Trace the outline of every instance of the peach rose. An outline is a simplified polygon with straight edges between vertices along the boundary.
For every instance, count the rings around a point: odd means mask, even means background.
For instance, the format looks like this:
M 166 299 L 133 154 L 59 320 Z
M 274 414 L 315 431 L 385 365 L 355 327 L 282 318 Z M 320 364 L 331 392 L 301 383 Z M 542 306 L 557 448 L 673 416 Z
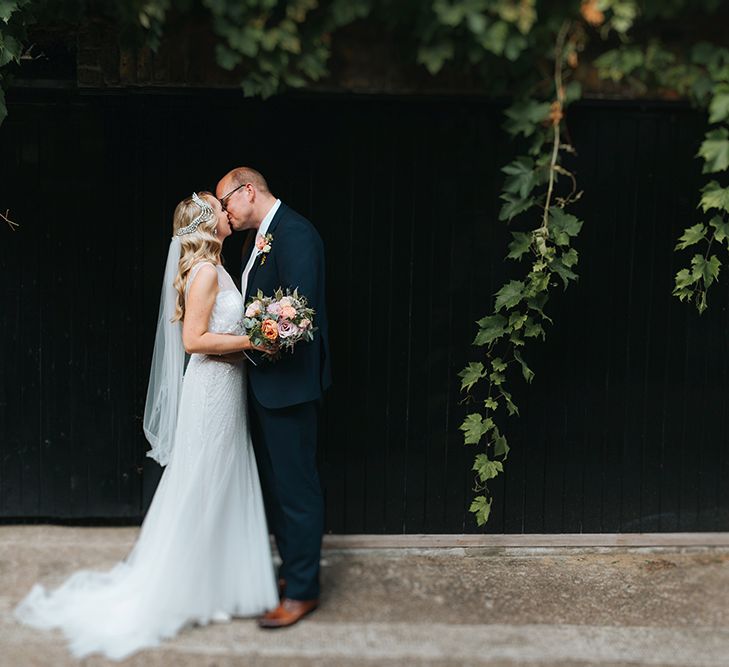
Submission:
M 277 323 L 273 320 L 267 319 L 262 322 L 261 326 L 261 330 L 264 337 L 272 341 L 277 339 L 279 334 Z
M 290 305 L 283 305 L 280 311 L 280 315 L 281 317 L 289 320 L 293 319 L 296 315 L 296 309 Z
M 256 242 L 255 243 L 256 247 L 259 251 L 263 251 L 265 247 L 267 244 L 265 238 L 265 237 L 260 234 L 258 234 L 256 238 Z

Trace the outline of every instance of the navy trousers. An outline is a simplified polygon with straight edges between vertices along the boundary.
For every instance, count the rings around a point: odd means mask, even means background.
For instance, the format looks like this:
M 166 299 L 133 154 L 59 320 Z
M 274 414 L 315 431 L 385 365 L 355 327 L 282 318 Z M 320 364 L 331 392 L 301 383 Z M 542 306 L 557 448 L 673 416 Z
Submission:
M 298 600 L 309 600 L 319 597 L 319 574 L 324 505 L 316 461 L 318 414 L 318 402 L 314 401 L 278 409 L 269 409 L 261 405 L 249 388 L 249 417 L 253 442 L 263 493 L 269 529 L 273 532 L 282 561 L 278 576 L 286 580 L 286 597 Z

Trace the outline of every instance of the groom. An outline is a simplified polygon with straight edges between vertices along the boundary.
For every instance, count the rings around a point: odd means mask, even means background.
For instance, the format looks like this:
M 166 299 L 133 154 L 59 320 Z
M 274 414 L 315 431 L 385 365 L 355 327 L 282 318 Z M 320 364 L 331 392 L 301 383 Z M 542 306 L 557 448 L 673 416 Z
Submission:
M 294 624 L 318 605 L 321 538 L 323 530 L 323 502 L 316 464 L 316 451 L 319 399 L 331 383 L 328 343 L 328 328 L 325 299 L 325 271 L 323 242 L 312 224 L 272 195 L 263 176 L 253 168 L 239 167 L 226 174 L 217 184 L 216 193 L 233 229 L 249 231 L 244 247 L 241 291 L 246 301 L 259 290 L 271 297 L 278 288 L 298 289 L 315 311 L 315 325 L 318 329 L 312 342 L 299 343 L 292 354 L 284 353 L 276 363 L 260 358 L 248 366 L 248 398 L 252 437 L 270 526 L 274 534 L 282 562 L 279 571 L 279 586 L 282 596 L 279 606 L 258 620 L 262 628 L 278 628 Z

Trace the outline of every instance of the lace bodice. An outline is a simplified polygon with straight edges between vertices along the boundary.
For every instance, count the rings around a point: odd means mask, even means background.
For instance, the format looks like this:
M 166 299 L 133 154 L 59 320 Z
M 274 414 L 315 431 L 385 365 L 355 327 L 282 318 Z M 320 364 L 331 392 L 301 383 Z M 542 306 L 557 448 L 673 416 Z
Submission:
M 241 335 L 245 333 L 242 321 L 244 310 L 244 300 L 227 271 L 220 265 L 214 265 L 208 262 L 200 262 L 192 267 L 188 279 L 186 289 L 186 297 L 199 269 L 206 263 L 214 266 L 218 275 L 218 285 L 219 289 L 209 322 L 209 332 Z

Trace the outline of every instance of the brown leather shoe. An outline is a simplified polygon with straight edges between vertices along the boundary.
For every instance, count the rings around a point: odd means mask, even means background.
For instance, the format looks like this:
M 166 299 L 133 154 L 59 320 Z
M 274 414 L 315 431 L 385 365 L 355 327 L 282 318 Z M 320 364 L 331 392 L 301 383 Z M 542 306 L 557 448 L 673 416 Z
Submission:
M 283 598 L 281 602 L 277 608 L 263 615 L 258 621 L 260 628 L 272 629 L 291 626 L 297 622 L 303 617 L 318 607 L 319 599 L 301 601 L 288 598 Z

